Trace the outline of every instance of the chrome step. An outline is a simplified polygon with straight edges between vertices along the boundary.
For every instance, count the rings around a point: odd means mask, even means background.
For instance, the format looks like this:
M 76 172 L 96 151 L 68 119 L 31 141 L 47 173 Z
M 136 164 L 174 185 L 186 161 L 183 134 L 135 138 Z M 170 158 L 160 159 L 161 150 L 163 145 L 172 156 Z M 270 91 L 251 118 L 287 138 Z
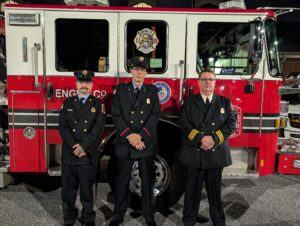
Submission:
M 225 167 L 222 174 L 222 178 L 225 179 L 258 179 L 259 177 L 259 175 L 257 171 L 255 170 L 250 170 L 244 167 L 238 168 L 229 167 Z
M 48 171 L 48 175 L 51 176 L 61 176 L 61 166 L 59 165 L 57 166 L 49 167 Z
M 0 188 L 3 188 L 12 183 L 13 183 L 14 180 L 13 179 L 9 172 L 10 168 L 10 167 L 9 163 L 4 161 L 0 161 Z

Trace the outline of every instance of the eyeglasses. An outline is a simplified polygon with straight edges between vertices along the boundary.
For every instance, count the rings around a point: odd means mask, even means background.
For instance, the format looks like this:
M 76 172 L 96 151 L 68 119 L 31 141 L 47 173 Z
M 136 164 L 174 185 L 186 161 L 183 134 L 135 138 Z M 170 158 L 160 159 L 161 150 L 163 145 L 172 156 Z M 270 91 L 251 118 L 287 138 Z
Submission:
M 205 82 L 212 82 L 216 80 L 212 78 L 206 79 L 208 78 L 200 78 L 200 81 Z

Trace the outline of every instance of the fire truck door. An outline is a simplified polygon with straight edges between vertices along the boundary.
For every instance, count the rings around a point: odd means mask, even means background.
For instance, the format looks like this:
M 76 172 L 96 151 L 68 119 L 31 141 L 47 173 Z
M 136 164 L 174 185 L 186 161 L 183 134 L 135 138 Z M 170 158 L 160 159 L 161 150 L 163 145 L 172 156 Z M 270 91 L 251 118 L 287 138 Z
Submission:
M 43 118 L 44 110 L 43 87 L 44 75 L 43 48 L 43 11 L 31 10 L 9 9 L 9 7 L 6 11 L 7 24 L 6 28 L 7 46 L 7 65 L 9 106 L 9 124 L 10 146 L 10 167 L 12 172 L 45 172 L 44 151 L 44 136 L 43 131 L 44 125 Z
M 46 162 L 51 172 L 55 165 L 60 165 L 60 146 L 62 142 L 58 129 L 59 114 L 63 101 L 67 98 L 76 95 L 76 91 L 74 71 L 79 70 L 90 70 L 95 72 L 95 76 L 93 80 L 93 87 L 92 94 L 104 101 L 107 112 L 110 106 L 108 97 L 112 94 L 115 83 L 117 71 L 117 66 L 118 14 L 113 12 L 93 11 L 86 10 L 78 11 L 61 11 L 51 10 L 45 12 L 45 47 L 46 51 L 45 55 L 47 60 L 45 88 L 48 90 L 45 95 L 46 109 L 47 114 L 46 121 L 46 146 L 50 148 L 47 149 Z
M 247 113 L 244 118 L 245 122 L 243 129 L 240 122 L 237 126 L 235 137 L 240 136 L 242 130 L 254 132 L 260 129 L 259 115 L 261 111 L 261 102 L 257 100 L 262 100 L 262 83 L 259 78 L 263 73 L 260 71 L 263 65 L 257 68 L 257 65 L 248 63 L 248 51 L 250 43 L 250 26 L 249 21 L 255 18 L 253 15 L 228 14 L 220 15 L 212 14 L 210 15 L 188 15 L 187 48 L 187 62 L 190 66 L 190 72 L 188 75 L 189 80 L 196 81 L 199 72 L 207 68 L 213 70 L 216 74 L 217 80 L 215 90 L 217 94 L 228 97 L 232 100 L 233 107 L 237 114 L 239 123 L 242 119 L 242 114 Z M 255 85 L 255 92 L 247 89 L 247 80 L 252 78 L 253 74 L 257 80 L 253 84 L 253 88 Z M 245 145 L 246 139 L 250 146 L 253 139 L 238 137 L 239 145 Z M 248 136 L 246 133 L 241 136 Z M 198 85 L 194 83 L 197 89 Z M 196 89 L 194 93 L 199 92 Z

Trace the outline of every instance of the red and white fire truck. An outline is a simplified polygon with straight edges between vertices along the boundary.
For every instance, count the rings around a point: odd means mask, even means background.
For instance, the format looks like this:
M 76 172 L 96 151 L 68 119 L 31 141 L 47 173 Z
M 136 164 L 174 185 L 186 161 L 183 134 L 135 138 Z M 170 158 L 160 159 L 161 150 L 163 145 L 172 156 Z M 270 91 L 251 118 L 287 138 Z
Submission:
M 199 71 L 209 67 L 217 73 L 216 93 L 231 98 L 237 119 L 237 130 L 229 139 L 234 164 L 225 171 L 237 177 L 250 175 L 261 176 L 276 172 L 276 158 L 279 126 L 281 126 L 280 114 L 280 98 L 278 90 L 282 85 L 275 27 L 277 16 L 270 10 L 209 9 L 138 8 L 48 5 L 5 5 L 7 61 L 8 108 L 9 114 L 9 172 L 38 172 L 59 175 L 61 139 L 58 130 L 58 116 L 63 100 L 76 93 L 73 72 L 79 69 L 87 69 L 95 71 L 94 87 L 93 94 L 104 100 L 107 117 L 107 125 L 99 150 L 102 154 L 102 160 L 109 159 L 108 170 L 109 179 L 113 177 L 114 159 L 111 155 L 115 133 L 110 114 L 110 104 L 114 89 L 119 82 L 131 81 L 127 63 L 129 58 L 142 55 L 150 58 L 150 69 L 145 82 L 158 86 L 162 112 L 158 127 L 159 139 L 159 152 L 156 158 L 156 187 L 155 191 L 161 202 L 171 204 L 175 202 L 181 193 L 182 170 L 176 159 L 182 136 L 177 121 L 180 106 L 185 96 L 199 93 L 197 81 Z M 130 189 L 138 195 L 140 189 L 137 166 L 134 164 Z

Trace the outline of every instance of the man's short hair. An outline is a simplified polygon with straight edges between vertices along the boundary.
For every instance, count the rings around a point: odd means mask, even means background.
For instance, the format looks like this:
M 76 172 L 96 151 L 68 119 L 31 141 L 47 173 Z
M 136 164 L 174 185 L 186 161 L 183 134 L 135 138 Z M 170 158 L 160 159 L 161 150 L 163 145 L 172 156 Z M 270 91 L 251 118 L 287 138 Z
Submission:
M 215 72 L 209 69 L 205 69 L 203 70 L 199 73 L 199 79 L 200 79 L 203 73 L 210 73 L 214 75 L 214 79 L 216 76 Z

